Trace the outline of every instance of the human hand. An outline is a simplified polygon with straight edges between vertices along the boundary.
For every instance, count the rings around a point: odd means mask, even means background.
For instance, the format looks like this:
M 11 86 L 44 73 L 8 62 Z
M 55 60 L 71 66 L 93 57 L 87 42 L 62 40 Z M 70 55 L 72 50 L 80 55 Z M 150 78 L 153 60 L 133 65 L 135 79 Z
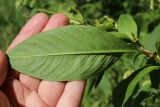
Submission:
M 20 74 L 13 70 L 9 70 L 6 80 L 5 80 L 5 76 L 7 73 L 7 59 L 4 53 L 0 52 L 0 86 L 3 82 L 2 89 L 5 94 L 6 92 L 6 97 L 1 91 L 0 93 L 0 106 L 3 107 L 10 107 L 9 102 L 7 98 L 8 97 L 13 107 L 79 107 L 82 99 L 83 93 L 85 86 L 85 81 L 78 81 L 58 82 L 53 82 L 49 81 L 41 80 L 25 75 L 21 73 Z M 22 29 L 18 35 L 9 47 L 8 50 L 12 49 L 13 48 L 17 45 L 33 35 L 37 34 L 37 33 L 52 29 L 69 24 L 69 19 L 64 15 L 59 13 L 54 15 L 49 19 L 48 16 L 42 13 L 39 13 L 34 16 Z M 2 101 L 3 103 L 2 105 L 1 103 Z M 3 84 L 4 79 L 5 81 Z

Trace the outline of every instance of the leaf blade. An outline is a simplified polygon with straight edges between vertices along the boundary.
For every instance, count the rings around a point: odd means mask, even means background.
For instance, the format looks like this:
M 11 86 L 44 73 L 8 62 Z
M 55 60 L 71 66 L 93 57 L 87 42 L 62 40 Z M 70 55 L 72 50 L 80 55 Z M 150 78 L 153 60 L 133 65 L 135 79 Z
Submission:
M 160 68 L 160 66 L 145 66 L 137 70 L 133 73 L 130 76 L 119 83 L 118 86 L 116 86 L 113 92 L 113 97 L 114 105 L 117 107 L 125 107 L 129 99 L 132 95 L 133 94 L 138 83 L 141 79 L 142 78 L 146 75 L 155 70 Z M 118 99 L 118 103 L 117 101 Z
M 71 26 L 61 27 L 61 28 L 41 33 L 25 41 L 14 49 L 8 52 L 8 53 L 12 67 L 19 71 L 28 75 L 36 77 L 41 79 L 52 80 L 62 81 L 69 80 L 78 80 L 85 79 L 89 77 L 97 74 L 96 70 L 101 70 L 97 72 L 100 73 L 110 62 L 110 58 L 116 58 L 120 55 L 111 55 L 111 53 L 115 53 L 120 54 L 124 52 L 134 52 L 137 50 L 130 44 L 126 44 L 126 43 L 107 32 L 90 26 L 77 25 Z M 46 69 L 48 70 L 43 73 Z
M 159 66 L 150 66 L 144 69 L 138 74 L 136 76 L 130 83 L 127 89 L 124 101 L 122 105 L 122 107 L 124 107 L 124 105 L 127 101 L 133 92 L 135 87 L 136 87 L 137 84 L 141 79 L 143 77 L 147 74 L 148 74 L 152 71 L 157 69 L 160 68 Z
M 119 32 L 127 35 L 129 39 L 130 38 L 131 40 L 135 40 L 133 39 L 137 38 L 137 26 L 132 16 L 127 14 L 123 14 L 119 17 L 118 22 L 118 30 Z

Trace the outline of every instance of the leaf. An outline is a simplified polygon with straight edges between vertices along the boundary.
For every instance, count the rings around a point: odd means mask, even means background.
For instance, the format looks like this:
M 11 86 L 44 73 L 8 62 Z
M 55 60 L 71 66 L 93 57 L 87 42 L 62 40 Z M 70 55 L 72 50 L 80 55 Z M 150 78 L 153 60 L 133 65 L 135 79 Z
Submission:
M 81 25 L 82 23 L 82 26 L 85 22 L 83 17 L 81 13 L 79 13 L 81 12 L 77 10 L 73 10 L 73 8 L 71 12 L 66 12 L 65 10 L 60 12 L 64 13 L 67 17 L 68 16 L 70 20 L 70 24 L 76 24 Z
M 100 29 L 91 26 L 77 25 L 71 25 L 67 26 L 41 33 L 28 39 L 22 43 L 12 50 L 7 53 L 9 57 L 11 65 L 14 69 L 27 75 L 29 75 L 40 79 L 56 81 L 79 80 L 86 79 L 90 77 L 95 77 L 106 69 L 111 62 L 119 57 L 122 53 L 127 52 L 135 52 L 136 50 L 132 44 L 128 44 L 121 40 L 117 38 L 112 34 Z
M 160 66 L 150 66 L 148 67 L 144 67 L 137 70 L 131 75 L 126 79 L 124 80 L 115 88 L 113 93 L 114 97 L 114 102 L 116 106 L 117 107 L 124 107 L 127 102 L 131 96 L 132 96 L 139 81 L 146 75 L 155 70 L 160 68 Z M 119 100 L 120 98 L 119 102 L 116 102 L 117 97 Z
M 118 32 L 109 32 L 112 34 L 124 41 L 128 42 L 126 43 L 131 43 L 132 42 L 125 34 Z
M 98 20 L 99 19 L 95 20 L 95 22 L 94 26 L 98 27 L 99 28 L 103 29 L 107 31 L 112 31 L 110 30 L 114 29 L 115 25 L 114 27 L 115 21 L 113 19 L 107 16 L 105 16 L 103 17 Z
M 160 25 L 158 25 L 153 31 L 151 34 L 147 35 L 143 38 L 140 40 L 142 41 L 140 41 L 143 46 L 147 49 L 152 52 L 155 52 L 156 51 L 156 47 L 155 46 L 158 41 L 160 41 Z
M 125 98 L 123 102 L 122 107 L 124 106 L 124 105 L 132 94 L 137 84 L 144 76 L 148 74 L 152 71 L 157 69 L 160 68 L 160 66 L 151 66 L 149 67 L 148 67 L 139 72 L 135 77 L 130 83 L 127 88 L 126 95 L 125 93 Z
M 118 57 L 117 55 L 117 58 L 115 58 L 111 57 L 109 62 L 111 63 L 106 63 L 107 67 L 106 65 L 106 69 L 104 69 L 100 74 L 99 72 L 99 76 L 98 74 L 95 82 L 95 88 L 98 86 L 102 79 L 105 71 L 117 61 L 120 56 Z
M 123 33 L 127 35 L 129 39 L 130 38 L 132 41 L 137 38 L 137 26 L 132 16 L 127 14 L 124 14 L 120 15 L 120 16 L 118 20 L 118 31 L 121 33 Z
M 97 77 L 93 78 L 91 78 L 87 79 L 87 85 L 85 89 L 85 97 L 87 97 L 91 92 L 93 88 L 97 88 L 97 87 L 100 83 L 102 80 L 102 79 L 105 80 L 102 78 L 106 78 L 107 77 L 103 76 L 105 71 L 107 70 L 105 69 L 102 71 L 102 72 L 97 75 Z M 108 68 L 115 63 L 118 59 L 115 58 L 115 59 L 111 57 L 111 59 L 109 60 L 111 60 L 109 64 L 105 63 L 107 64 L 107 67 L 106 68 Z M 100 88 L 102 86 L 101 84 Z M 114 59 L 114 60 L 113 61 L 113 59 Z M 107 82 L 107 81 L 106 80 L 106 82 Z

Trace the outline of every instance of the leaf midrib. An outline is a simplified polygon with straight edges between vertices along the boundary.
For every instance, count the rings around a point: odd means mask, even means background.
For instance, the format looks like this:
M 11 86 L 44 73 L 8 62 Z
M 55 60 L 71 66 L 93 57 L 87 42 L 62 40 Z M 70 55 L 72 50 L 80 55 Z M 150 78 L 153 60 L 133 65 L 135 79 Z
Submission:
M 10 55 L 11 58 L 21 58 L 34 57 L 38 57 L 51 56 L 55 56 L 68 55 L 80 55 L 93 54 L 103 54 L 114 53 L 118 53 L 131 52 L 137 52 L 137 50 L 113 50 L 115 51 L 111 50 L 113 51 L 99 51 L 85 52 L 79 52 L 75 53 L 77 52 L 73 53 L 63 53 L 49 54 L 38 55 L 34 55 L 22 56 L 23 55 L 19 56 L 16 56 L 12 55 L 14 56 Z

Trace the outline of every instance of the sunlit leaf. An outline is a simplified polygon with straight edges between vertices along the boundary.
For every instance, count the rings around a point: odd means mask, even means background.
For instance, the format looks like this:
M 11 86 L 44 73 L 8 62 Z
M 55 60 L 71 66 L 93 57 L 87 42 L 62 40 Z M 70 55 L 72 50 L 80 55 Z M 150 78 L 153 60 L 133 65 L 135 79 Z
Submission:
M 137 26 L 132 16 L 127 14 L 123 14 L 119 17 L 118 22 L 118 31 L 121 33 L 123 33 L 127 35 L 129 39 L 130 38 L 132 40 L 136 39 L 137 37 Z

